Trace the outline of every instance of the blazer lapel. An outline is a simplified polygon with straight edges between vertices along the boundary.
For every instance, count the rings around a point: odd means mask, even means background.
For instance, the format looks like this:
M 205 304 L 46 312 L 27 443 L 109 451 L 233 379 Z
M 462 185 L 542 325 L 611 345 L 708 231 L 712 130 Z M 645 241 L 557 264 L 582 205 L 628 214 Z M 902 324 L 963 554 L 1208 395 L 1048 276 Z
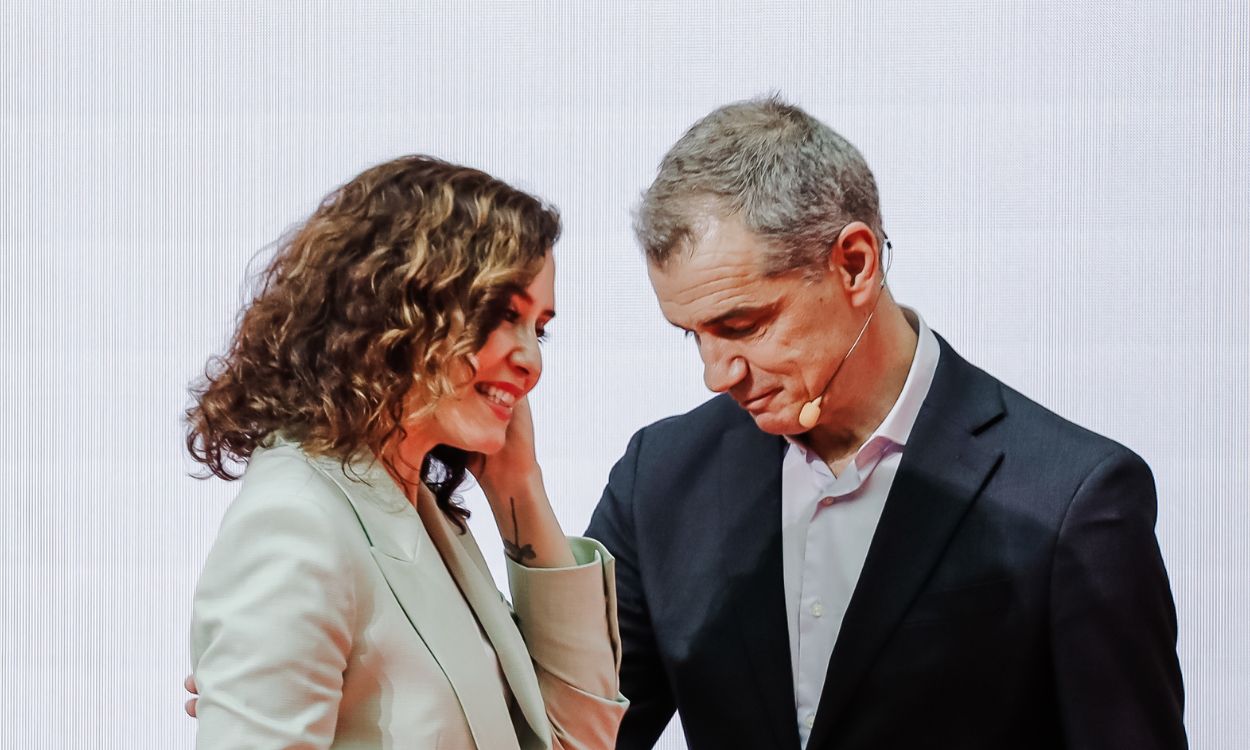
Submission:
M 520 710 L 531 730 L 545 748 L 551 745 L 550 730 L 537 677 L 525 643 L 512 617 L 511 609 L 495 585 L 482 555 L 471 535 L 460 532 L 437 506 L 434 497 L 424 490 L 417 508 L 433 542 L 494 648 L 507 681 Z
M 799 745 L 785 604 L 780 504 L 781 490 L 781 460 L 786 444 L 783 439 L 763 433 L 749 419 L 725 432 L 719 454 L 727 458 L 718 468 L 718 514 L 736 509 L 725 537 L 717 542 L 726 556 L 723 568 L 732 600 L 731 612 L 742 636 L 742 645 L 754 677 L 749 683 L 754 705 L 762 705 L 777 748 L 793 748 Z
M 460 703 L 477 748 L 519 748 L 508 708 L 493 676 L 498 672 L 482 647 L 477 623 L 470 609 L 453 604 L 465 598 L 448 572 L 453 566 L 447 563 L 424 514 L 418 514 L 379 463 L 352 466 L 360 479 L 345 477 L 338 462 L 315 458 L 322 471 L 342 489 L 352 505 L 370 543 L 372 556 L 404 613 L 448 679 Z M 433 505 L 433 497 L 417 505 Z
M 831 657 L 809 745 L 814 750 L 822 746 L 876 656 L 920 592 L 933 567 L 938 563 L 949 539 L 1001 459 L 1001 451 L 976 442 L 976 434 L 1003 415 L 1002 397 L 996 383 L 962 359 L 939 337 L 942 350 L 934 380 L 910 436 Z

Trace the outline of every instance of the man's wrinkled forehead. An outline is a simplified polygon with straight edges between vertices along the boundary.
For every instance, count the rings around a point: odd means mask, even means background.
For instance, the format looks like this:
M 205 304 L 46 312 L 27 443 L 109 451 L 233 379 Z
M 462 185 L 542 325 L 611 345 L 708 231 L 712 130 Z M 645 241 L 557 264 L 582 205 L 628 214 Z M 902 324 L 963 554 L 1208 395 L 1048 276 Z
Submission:
M 693 328 L 706 319 L 712 319 L 736 307 L 757 306 L 771 301 L 771 296 L 765 288 L 760 242 L 735 220 L 727 221 L 709 221 L 698 242 L 680 257 L 675 256 L 662 265 L 648 263 L 648 273 L 662 310 L 671 322 L 684 328 Z

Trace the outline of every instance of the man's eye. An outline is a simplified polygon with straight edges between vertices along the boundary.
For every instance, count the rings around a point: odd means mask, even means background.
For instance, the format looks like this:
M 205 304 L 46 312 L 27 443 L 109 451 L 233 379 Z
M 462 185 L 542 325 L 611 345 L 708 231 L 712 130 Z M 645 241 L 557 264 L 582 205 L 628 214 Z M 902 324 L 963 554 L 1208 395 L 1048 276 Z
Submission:
M 505 312 L 503 316 L 503 320 L 510 323 L 516 323 L 520 318 L 520 313 L 517 309 L 509 307 Z
M 726 337 L 733 338 L 747 336 L 757 331 L 758 327 L 754 324 L 746 324 L 748 325 L 730 326 L 726 325 L 721 328 Z

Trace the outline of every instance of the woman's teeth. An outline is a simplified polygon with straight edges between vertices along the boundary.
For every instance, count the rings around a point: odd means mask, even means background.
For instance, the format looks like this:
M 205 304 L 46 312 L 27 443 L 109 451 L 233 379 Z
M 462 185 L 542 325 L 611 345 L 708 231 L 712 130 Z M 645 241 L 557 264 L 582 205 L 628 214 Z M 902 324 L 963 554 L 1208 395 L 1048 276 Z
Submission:
M 513 407 L 516 401 L 516 397 L 512 394 L 499 388 L 486 384 L 478 384 L 475 389 L 489 400 L 495 403 L 508 408 Z

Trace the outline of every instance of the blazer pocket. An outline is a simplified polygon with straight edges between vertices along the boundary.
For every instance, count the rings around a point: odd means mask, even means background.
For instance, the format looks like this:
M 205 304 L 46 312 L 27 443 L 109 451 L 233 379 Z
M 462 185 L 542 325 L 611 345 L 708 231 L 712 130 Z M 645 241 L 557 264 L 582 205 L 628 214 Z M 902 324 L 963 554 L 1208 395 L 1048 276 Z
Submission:
M 1005 579 L 978 583 L 925 593 L 917 600 L 901 623 L 902 627 L 982 619 L 1005 612 L 1011 600 L 1013 582 Z

